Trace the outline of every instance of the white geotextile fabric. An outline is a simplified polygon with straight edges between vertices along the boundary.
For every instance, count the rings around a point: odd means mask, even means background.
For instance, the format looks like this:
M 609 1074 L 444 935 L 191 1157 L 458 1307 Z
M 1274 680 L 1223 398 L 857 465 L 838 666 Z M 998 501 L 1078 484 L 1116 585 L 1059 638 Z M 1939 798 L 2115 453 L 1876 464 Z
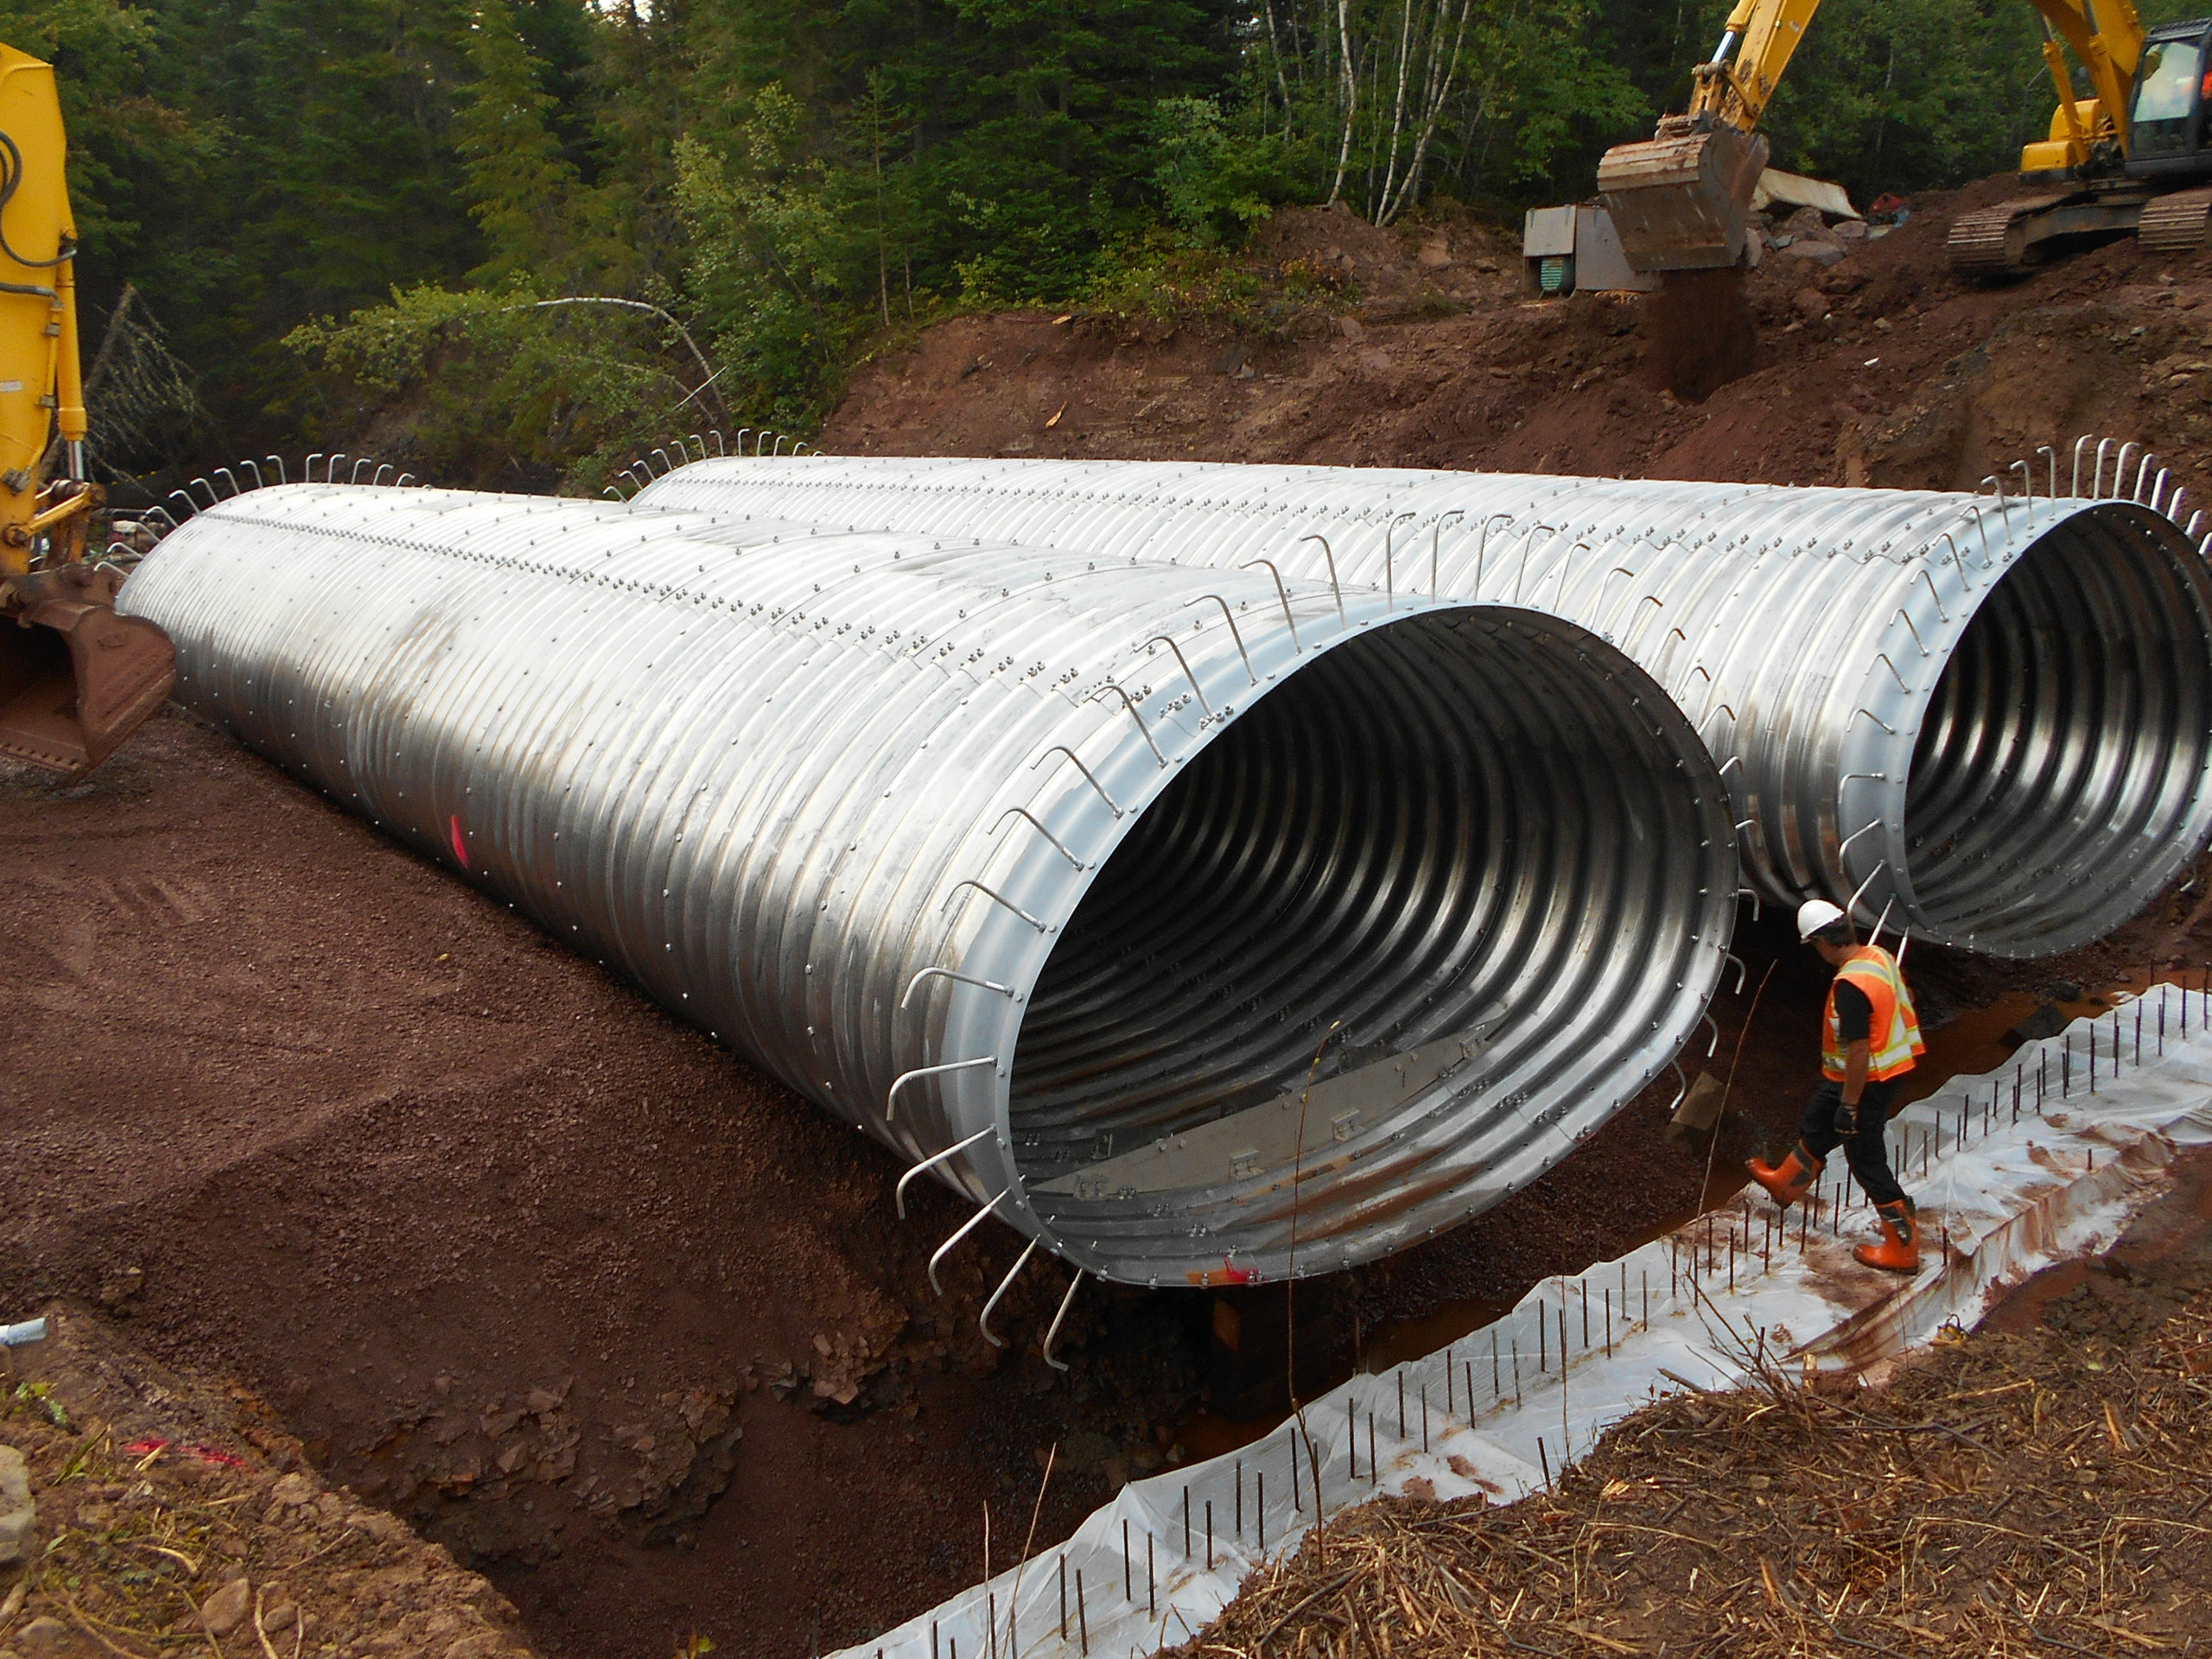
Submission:
M 1501 1319 L 1425 1357 L 1350 1381 L 1241 1451 L 1127 1484 L 1064 1543 L 833 1659 L 1067 1659 L 1148 1654 L 1194 1636 L 1230 1599 L 1250 1567 L 1295 1548 L 1313 1516 L 1314 1463 L 1325 1515 L 1385 1493 L 1513 1501 L 1588 1451 L 1605 1428 L 1662 1394 L 1736 1384 L 1758 1351 L 1796 1365 L 1866 1368 L 1924 1343 L 1945 1325 L 1972 1326 L 2005 1291 L 2053 1262 L 2108 1248 L 2179 1150 L 2212 1142 L 2212 1003 L 2202 992 L 2162 984 L 2119 1010 L 2023 1048 L 2002 1071 L 1952 1081 L 1891 1120 L 1891 1150 L 1926 1230 L 1921 1274 L 1910 1282 L 1859 1267 L 1850 1250 L 1873 1233 L 1873 1214 L 1832 1162 L 1816 1203 L 1784 1218 L 1757 1189 L 1619 1259 L 1541 1284 Z

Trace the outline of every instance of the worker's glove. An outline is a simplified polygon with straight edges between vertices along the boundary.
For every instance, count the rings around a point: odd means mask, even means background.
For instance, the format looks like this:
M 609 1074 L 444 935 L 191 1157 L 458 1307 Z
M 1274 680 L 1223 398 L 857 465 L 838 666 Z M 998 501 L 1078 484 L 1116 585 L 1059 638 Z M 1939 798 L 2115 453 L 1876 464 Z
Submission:
M 1847 1139 L 1857 1132 L 1858 1107 L 1851 1103 L 1839 1099 L 1833 1116 L 1833 1125 L 1835 1134 Z

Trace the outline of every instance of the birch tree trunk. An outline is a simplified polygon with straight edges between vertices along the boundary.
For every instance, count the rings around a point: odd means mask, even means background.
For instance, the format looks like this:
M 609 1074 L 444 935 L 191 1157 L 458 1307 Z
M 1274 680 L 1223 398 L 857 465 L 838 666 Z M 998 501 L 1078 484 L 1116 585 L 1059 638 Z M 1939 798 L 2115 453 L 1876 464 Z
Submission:
M 1335 175 L 1325 206 L 1333 207 L 1341 196 L 1351 147 L 1357 106 L 1357 89 L 1349 26 L 1349 0 L 1336 0 L 1340 66 L 1340 88 L 1344 105 L 1341 140 Z

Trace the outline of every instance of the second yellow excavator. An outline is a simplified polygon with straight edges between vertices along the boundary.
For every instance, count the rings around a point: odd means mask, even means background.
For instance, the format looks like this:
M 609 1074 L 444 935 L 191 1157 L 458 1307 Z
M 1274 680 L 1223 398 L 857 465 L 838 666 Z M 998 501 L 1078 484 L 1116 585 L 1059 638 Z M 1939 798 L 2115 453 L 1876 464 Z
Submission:
M 2059 98 L 2046 138 L 2023 149 L 2020 197 L 1957 219 L 1946 245 L 1952 266 L 1965 275 L 1993 276 L 2024 271 L 2078 239 L 2133 233 L 2158 251 L 2182 252 L 2204 248 L 2212 216 L 2212 135 L 2206 122 L 2212 79 L 2207 48 L 2212 18 L 2145 28 L 2129 0 L 2028 0 L 2044 18 L 2045 58 Z M 1653 140 L 1614 147 L 1600 161 L 1597 183 L 1630 264 L 1646 274 L 1730 267 L 1745 262 L 1749 207 L 1768 149 L 1757 128 L 1821 0 L 1739 0 L 1710 60 L 1694 67 L 1694 89 L 1688 112 L 1662 118 Z M 2077 98 L 2066 48 L 2082 67 L 2094 95 Z
M 51 66 L 0 45 L 0 753 L 68 776 L 94 767 L 162 704 L 174 682 L 174 648 L 158 626 L 115 613 L 119 570 L 86 559 L 87 533 L 104 496 L 86 474 L 86 416 L 79 368 L 74 265 L 76 240 L 65 181 L 65 133 Z

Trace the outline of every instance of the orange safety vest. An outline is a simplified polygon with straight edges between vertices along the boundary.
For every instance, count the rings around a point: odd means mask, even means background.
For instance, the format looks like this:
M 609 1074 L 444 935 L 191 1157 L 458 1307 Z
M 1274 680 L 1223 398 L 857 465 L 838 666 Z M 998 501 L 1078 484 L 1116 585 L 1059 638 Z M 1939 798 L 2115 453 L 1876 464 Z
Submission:
M 1823 1074 L 1838 1082 L 1847 1077 L 1846 1046 L 1840 1034 L 1834 984 L 1847 979 L 1866 997 L 1871 1006 L 1868 1079 L 1883 1082 L 1912 1070 L 1916 1057 L 1925 1052 L 1910 995 L 1893 957 L 1876 945 L 1860 946 L 1838 970 L 1826 1000 L 1823 1025 Z

